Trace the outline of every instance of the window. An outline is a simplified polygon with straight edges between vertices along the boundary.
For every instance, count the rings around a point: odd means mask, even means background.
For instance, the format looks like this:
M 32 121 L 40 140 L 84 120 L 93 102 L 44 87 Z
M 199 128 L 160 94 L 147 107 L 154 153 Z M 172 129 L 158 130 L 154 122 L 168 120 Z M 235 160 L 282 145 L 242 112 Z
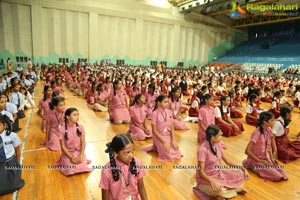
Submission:
M 103 59 L 103 63 L 108 64 L 112 63 L 111 62 L 111 59 Z
M 59 58 L 59 63 L 69 63 L 69 58 Z
M 164 64 L 162 65 L 167 66 L 167 62 L 165 61 L 161 61 L 160 64 Z
M 177 66 L 179 67 L 183 67 L 184 66 L 184 62 L 178 62 Z
M 119 65 L 124 65 L 125 64 L 124 60 L 116 60 L 116 64 Z
M 159 62 L 155 61 L 150 61 L 150 65 L 153 66 L 157 66 L 157 63 Z
M 83 63 L 81 62 L 87 63 L 87 58 L 80 58 L 79 57 L 78 62 Z
M 28 61 L 28 57 L 16 56 L 16 61 L 19 62 L 27 62 Z

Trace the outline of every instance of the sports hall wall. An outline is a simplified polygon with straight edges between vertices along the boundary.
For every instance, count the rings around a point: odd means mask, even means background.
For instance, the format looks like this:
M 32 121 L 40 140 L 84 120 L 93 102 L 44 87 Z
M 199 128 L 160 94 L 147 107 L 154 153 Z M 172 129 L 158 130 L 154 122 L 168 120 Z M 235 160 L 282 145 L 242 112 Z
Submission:
M 206 64 L 214 58 L 223 54 L 248 38 L 246 34 L 227 27 L 206 25 L 185 20 L 184 15 L 179 14 L 178 8 L 173 7 L 165 0 L 160 0 L 160 5 L 154 5 L 151 0 L 100 0 L 96 1 L 72 0 L 0 0 L 0 57 L 5 61 L 9 57 L 16 63 L 15 56 L 31 57 L 34 63 L 58 62 L 59 58 L 68 58 L 76 63 L 78 58 L 88 58 L 90 63 L 104 59 L 110 59 L 114 64 L 117 59 L 124 59 L 126 64 L 142 65 L 149 65 L 152 60 L 159 61 L 167 61 L 167 66 L 176 66 L 178 62 L 184 62 L 184 66 L 193 65 Z

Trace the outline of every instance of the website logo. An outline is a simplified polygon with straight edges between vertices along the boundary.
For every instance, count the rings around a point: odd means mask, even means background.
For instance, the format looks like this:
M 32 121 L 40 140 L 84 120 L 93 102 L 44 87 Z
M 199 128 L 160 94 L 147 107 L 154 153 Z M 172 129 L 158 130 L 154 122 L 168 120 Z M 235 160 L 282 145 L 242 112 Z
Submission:
M 243 9 L 238 3 L 234 2 L 232 2 L 232 8 L 230 16 L 231 18 L 235 18 L 237 16 L 242 14 L 242 15 L 246 14 L 246 10 Z

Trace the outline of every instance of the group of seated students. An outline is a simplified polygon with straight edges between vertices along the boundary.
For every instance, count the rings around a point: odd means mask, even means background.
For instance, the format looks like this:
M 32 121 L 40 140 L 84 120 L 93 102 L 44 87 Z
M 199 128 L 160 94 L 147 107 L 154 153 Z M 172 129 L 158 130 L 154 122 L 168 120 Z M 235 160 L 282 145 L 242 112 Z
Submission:
M 291 120 L 292 105 L 284 97 L 285 91 L 294 98 L 294 103 L 299 103 L 299 82 L 294 79 L 286 79 L 268 76 L 218 72 L 206 74 L 202 70 L 192 69 L 165 69 L 161 72 L 148 67 L 136 66 L 116 66 L 96 63 L 92 65 L 82 66 L 78 64 L 70 67 L 54 65 L 44 66 L 40 75 L 44 82 L 44 97 L 39 102 L 39 109 L 38 113 L 42 118 L 42 131 L 46 133 L 45 140 L 42 144 L 52 151 L 62 151 L 61 157 L 55 166 L 71 166 L 76 165 L 76 169 L 60 170 L 66 177 L 77 173 L 93 171 L 87 166 L 91 161 L 87 159 L 84 153 L 85 147 L 85 132 L 83 126 L 78 124 L 79 114 L 76 108 L 65 108 L 64 85 L 76 95 L 86 98 L 88 106 L 95 111 L 107 112 L 111 122 L 115 124 L 129 124 L 127 133 L 115 136 L 107 146 L 110 159 L 109 166 L 118 166 L 120 171 L 115 168 L 103 169 L 100 183 L 103 199 L 141 196 L 145 200 L 147 196 L 142 180 L 144 172 L 132 169 L 136 165 L 142 163 L 132 155 L 133 140 L 139 141 L 148 138 L 153 138 L 153 144 L 143 149 L 147 151 L 156 150 L 158 162 L 170 162 L 181 159 L 182 155 L 178 144 L 174 137 L 174 130 L 189 130 L 187 120 L 198 122 L 198 141 L 200 145 L 197 153 L 199 169 L 196 174 L 197 186 L 193 189 L 200 197 L 204 195 L 214 196 L 221 199 L 234 197 L 238 193 L 245 194 L 243 187 L 244 180 L 248 177 L 246 169 L 250 169 L 266 180 L 275 181 L 288 179 L 286 173 L 278 167 L 277 158 L 285 163 L 300 157 L 300 142 L 291 142 L 288 138 L 288 125 Z M 224 155 L 224 144 L 221 140 L 222 135 L 228 137 L 237 135 L 244 132 L 243 123 L 232 118 L 242 118 L 243 114 L 240 110 L 244 100 L 249 101 L 246 111 L 246 122 L 257 127 L 252 134 L 248 145 L 245 151 L 248 157 L 240 167 L 241 171 L 216 169 L 222 160 L 230 166 L 237 166 Z M 134 177 L 138 182 L 129 183 L 134 194 L 128 194 L 122 186 L 120 174 Z M 271 104 L 269 112 L 259 107 L 264 97 Z M 273 166 L 272 170 L 265 171 L 260 169 L 269 166 Z M 182 114 L 188 111 L 188 119 L 183 119 Z M 111 188 L 114 183 L 119 182 L 114 189 Z M 262 98 L 262 90 L 267 94 Z M 151 127 L 147 124 L 148 119 L 151 123 Z M 113 192 L 118 188 L 120 193 Z
M 13 192 L 18 189 L 24 186 L 25 182 L 21 177 L 20 163 L 20 146 L 22 143 L 20 139 L 16 133 L 20 131 L 19 120 L 25 118 L 24 110 L 35 107 L 34 96 L 34 92 L 35 82 L 38 78 L 32 68 L 26 72 L 19 66 L 16 72 L 9 71 L 0 77 L 0 175 L 0 195 Z

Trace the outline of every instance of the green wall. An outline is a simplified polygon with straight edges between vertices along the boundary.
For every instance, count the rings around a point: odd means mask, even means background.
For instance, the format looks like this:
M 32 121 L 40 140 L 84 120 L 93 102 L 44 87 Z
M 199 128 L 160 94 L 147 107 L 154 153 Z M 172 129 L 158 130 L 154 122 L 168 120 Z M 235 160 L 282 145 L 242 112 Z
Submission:
M 95 63 L 96 61 L 100 61 L 104 59 L 111 59 L 111 63 L 116 63 L 116 60 L 121 59 L 125 60 L 125 64 L 138 65 L 150 65 L 150 61 L 157 61 L 158 63 L 162 61 L 167 61 L 167 66 L 170 67 L 176 67 L 178 62 L 184 62 L 184 67 L 188 67 L 190 64 L 193 65 L 198 65 L 202 64 L 197 60 L 196 61 L 190 60 L 173 61 L 166 59 L 168 58 L 161 59 L 157 57 L 156 58 L 152 58 L 148 57 L 143 60 L 135 60 L 131 59 L 127 56 L 123 57 L 121 57 L 117 55 L 113 57 L 107 56 L 109 55 L 104 55 L 103 57 L 97 58 L 92 58 L 88 61 L 91 63 Z M 61 56 L 54 52 L 54 53 L 47 57 L 35 57 L 31 58 L 34 64 L 35 63 L 58 63 L 60 57 L 61 58 L 69 58 L 69 60 L 74 60 L 74 62 L 77 62 L 78 58 L 86 58 L 79 53 L 72 57 L 70 54 L 66 53 Z M 3 59 L 5 64 L 8 57 L 12 59 L 13 63 L 17 63 L 16 60 L 15 56 L 21 56 L 30 57 L 25 54 L 25 53 L 21 51 L 16 55 L 14 55 L 7 51 L 2 51 L 4 52 L 0 52 L 0 59 Z M 26 66 L 26 62 L 20 64 L 24 67 Z

